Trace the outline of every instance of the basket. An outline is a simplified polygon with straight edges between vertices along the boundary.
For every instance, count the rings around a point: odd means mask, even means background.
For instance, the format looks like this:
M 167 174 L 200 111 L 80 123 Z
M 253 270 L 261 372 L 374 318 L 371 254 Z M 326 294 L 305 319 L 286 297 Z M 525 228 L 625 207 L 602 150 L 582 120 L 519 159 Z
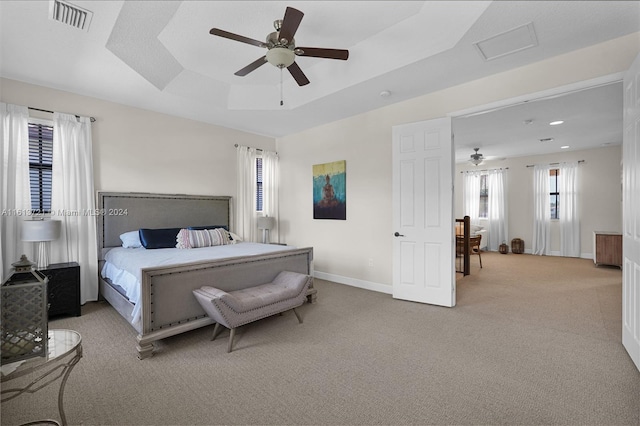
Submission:
M 511 249 L 514 254 L 520 254 L 524 253 L 524 240 L 523 240 L 519 238 L 513 238 L 511 242 Z
M 499 252 L 502 254 L 507 254 L 509 250 L 508 246 L 504 241 L 499 247 Z

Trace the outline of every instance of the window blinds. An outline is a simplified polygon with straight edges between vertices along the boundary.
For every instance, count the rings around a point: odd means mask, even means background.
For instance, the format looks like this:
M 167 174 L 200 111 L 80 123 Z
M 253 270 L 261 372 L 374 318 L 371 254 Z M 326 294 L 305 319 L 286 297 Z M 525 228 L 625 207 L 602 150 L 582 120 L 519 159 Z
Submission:
M 28 127 L 29 131 L 29 166 L 31 197 L 31 208 L 34 213 L 49 213 L 51 209 L 51 192 L 52 170 L 53 138 L 53 126 L 34 123 L 29 123 Z

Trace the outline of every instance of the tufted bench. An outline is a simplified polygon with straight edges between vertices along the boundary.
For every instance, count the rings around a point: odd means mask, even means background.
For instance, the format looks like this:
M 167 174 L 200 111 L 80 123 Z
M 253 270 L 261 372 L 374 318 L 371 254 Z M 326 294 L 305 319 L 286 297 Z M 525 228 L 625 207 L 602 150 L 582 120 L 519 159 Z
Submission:
M 211 286 L 204 286 L 192 291 L 196 298 L 210 318 L 216 322 L 213 333 L 212 340 L 216 338 L 221 325 L 230 329 L 230 337 L 227 352 L 231 352 L 236 328 L 245 324 L 292 309 L 301 324 L 302 320 L 295 308 L 303 304 L 313 279 L 311 276 L 289 271 L 281 271 L 272 282 L 236 291 L 227 292 Z

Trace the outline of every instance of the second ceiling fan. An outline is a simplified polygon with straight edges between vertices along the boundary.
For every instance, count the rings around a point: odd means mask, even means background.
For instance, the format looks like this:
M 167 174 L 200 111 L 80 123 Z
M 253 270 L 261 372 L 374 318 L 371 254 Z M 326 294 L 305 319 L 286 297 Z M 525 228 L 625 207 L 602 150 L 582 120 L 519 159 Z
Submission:
M 274 21 L 275 32 L 270 33 L 264 42 L 235 34 L 216 28 L 210 29 L 210 34 L 269 49 L 265 55 L 233 74 L 243 77 L 268 62 L 281 69 L 286 67 L 299 86 L 309 85 L 309 80 L 295 61 L 295 56 L 302 56 L 333 59 L 348 60 L 349 50 L 308 47 L 296 47 L 294 37 L 304 15 L 301 11 L 287 6 L 283 20 Z

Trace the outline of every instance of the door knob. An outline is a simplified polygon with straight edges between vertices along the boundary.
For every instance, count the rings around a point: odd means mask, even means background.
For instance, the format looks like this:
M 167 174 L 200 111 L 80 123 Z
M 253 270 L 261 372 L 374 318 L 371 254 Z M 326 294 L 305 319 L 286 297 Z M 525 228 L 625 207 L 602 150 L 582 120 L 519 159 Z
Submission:
M 400 232 L 395 232 L 394 235 L 396 237 L 402 237 L 405 235 L 398 233 Z

